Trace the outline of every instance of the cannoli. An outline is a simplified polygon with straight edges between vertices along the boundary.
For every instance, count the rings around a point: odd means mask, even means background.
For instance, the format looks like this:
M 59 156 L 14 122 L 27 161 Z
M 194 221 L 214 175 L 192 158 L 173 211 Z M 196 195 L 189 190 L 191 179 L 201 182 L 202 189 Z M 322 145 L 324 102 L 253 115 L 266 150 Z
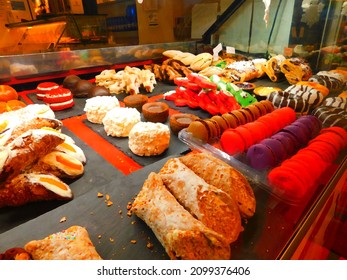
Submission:
M 102 259 L 96 250 L 91 240 L 87 231 L 84 227 L 78 226 L 72 226 L 65 230 L 50 235 L 41 240 L 34 240 L 27 243 L 24 247 L 25 250 L 30 253 L 34 260 L 100 260 Z
M 337 97 L 329 97 L 324 100 L 322 104 L 323 106 L 332 107 L 340 108 L 346 111 L 347 111 L 347 98 Z
M 253 190 L 244 176 L 238 171 L 223 161 L 205 153 L 191 153 L 179 158 L 182 163 L 188 167 L 208 183 L 222 190 L 228 194 L 237 202 L 242 217 L 250 217 L 254 215 L 256 207 L 256 202 Z
M 336 71 L 338 71 L 336 68 L 335 70 L 325 71 L 320 71 L 311 77 L 310 76 L 309 81 L 316 82 L 328 88 L 330 92 L 331 93 L 335 94 L 341 92 L 345 88 L 347 80 L 346 76 Z
M 152 230 L 165 249 L 171 259 L 195 260 L 226 259 L 230 259 L 230 246 L 222 236 L 207 227 L 202 223 L 194 218 L 184 207 L 179 204 L 175 198 L 166 188 L 163 183 L 161 176 L 153 172 L 150 173 L 143 186 L 132 205 L 132 211 L 148 225 Z
M 209 228 L 224 236 L 226 240 L 230 243 L 236 240 L 239 234 L 242 230 L 240 214 L 236 203 L 228 194 L 214 186 L 207 183 L 200 177 L 196 175 L 193 171 L 186 166 L 177 158 L 173 158 L 168 160 L 159 173 L 161 176 L 164 184 L 181 204 L 195 217 Z
M 24 121 L 15 126 L 9 131 L 10 133 L 5 142 L 4 142 L 0 144 L 5 145 L 9 143 L 17 137 L 21 135 L 27 131 L 31 129 L 51 128 L 55 130 L 60 131 L 62 127 L 62 122 L 60 121 L 61 120 L 45 118 L 37 117 L 30 120 Z
M 60 144 L 64 142 L 63 136 L 52 132 L 50 130 L 38 129 L 33 129 L 24 133 L 12 141 L 0 151 L 1 155 L 0 166 L 0 183 L 13 178 L 27 168 L 34 164 L 38 159 L 47 154 Z
M 76 178 L 81 176 L 84 172 L 84 167 L 81 162 L 71 155 L 58 151 L 53 151 L 39 159 L 39 161 L 31 168 L 30 168 L 28 172 L 37 172 L 54 175 L 60 178 Z
M 55 147 L 55 150 L 63 152 L 73 157 L 78 160 L 84 165 L 85 165 L 87 160 L 85 155 L 82 149 L 73 143 L 70 142 L 65 140 L 64 143 L 60 144 L 59 145 Z
M 27 204 L 33 202 L 37 201 L 58 200 L 71 200 L 73 196 L 71 190 L 68 185 L 55 176 L 53 175 L 34 173 L 27 173 L 25 174 L 20 174 L 10 181 L 6 182 L 0 189 L 0 208 L 11 206 L 19 206 Z

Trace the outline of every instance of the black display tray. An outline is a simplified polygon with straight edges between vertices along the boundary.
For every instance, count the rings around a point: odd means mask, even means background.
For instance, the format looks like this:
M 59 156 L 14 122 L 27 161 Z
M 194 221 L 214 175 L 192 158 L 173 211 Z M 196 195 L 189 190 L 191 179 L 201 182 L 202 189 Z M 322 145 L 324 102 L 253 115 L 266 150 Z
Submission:
M 58 111 L 54 111 L 55 115 L 56 118 L 60 120 L 66 119 L 71 117 L 83 115 L 85 113 L 84 111 L 84 107 L 86 102 L 86 98 L 73 98 L 74 100 L 74 106 L 70 108 Z M 29 93 L 31 94 L 27 94 L 27 96 L 33 103 L 38 104 L 44 104 L 46 103 L 41 100 L 37 99 L 36 93 Z
M 117 137 L 107 136 L 107 135 L 102 124 L 97 124 L 91 123 L 87 119 L 83 120 L 84 124 L 102 137 L 129 157 L 142 166 L 145 166 L 156 162 L 170 155 L 175 154 L 182 154 L 190 150 L 186 144 L 179 140 L 177 136 L 170 132 L 171 133 L 170 138 L 170 144 L 167 150 L 160 155 L 154 156 L 139 156 L 133 153 L 130 149 L 128 145 L 128 137 Z M 169 120 L 165 124 L 169 126 Z M 141 121 L 144 121 L 143 116 Z
M 74 199 L 72 203 L 67 203 L 55 209 L 29 221 L 7 232 L 0 234 L 0 252 L 12 247 L 24 246 L 30 240 L 39 239 L 77 224 L 86 227 L 97 250 L 103 259 L 121 259 L 126 260 L 149 259 L 169 259 L 164 249 L 158 241 L 150 228 L 141 220 L 134 215 L 128 216 L 127 211 L 128 202 L 132 202 L 144 183 L 150 172 L 158 172 L 164 164 L 172 155 L 145 167 L 127 176 L 120 176 L 102 185 L 96 185 L 88 192 Z M 278 201 L 263 190 L 254 186 L 257 203 L 257 210 L 254 216 L 244 224 L 244 230 L 240 235 L 238 240 L 232 246 L 232 259 L 243 259 L 276 258 L 279 249 L 284 247 L 283 241 L 287 240 L 291 233 L 283 229 L 286 225 L 285 221 L 273 225 L 271 229 L 266 226 L 268 222 L 277 217 L 276 208 L 281 207 Z M 106 194 L 110 196 L 113 206 L 106 206 L 105 199 Z M 154 244 L 153 250 L 146 247 L 148 241 Z M 66 217 L 66 222 L 60 223 L 61 217 Z M 101 198 L 97 197 L 98 192 L 105 195 Z M 270 203 L 273 213 L 266 207 Z M 278 242 L 270 242 L 271 238 L 275 238 Z M 262 243 L 261 240 L 268 240 Z M 131 243 L 136 240 L 136 244 Z

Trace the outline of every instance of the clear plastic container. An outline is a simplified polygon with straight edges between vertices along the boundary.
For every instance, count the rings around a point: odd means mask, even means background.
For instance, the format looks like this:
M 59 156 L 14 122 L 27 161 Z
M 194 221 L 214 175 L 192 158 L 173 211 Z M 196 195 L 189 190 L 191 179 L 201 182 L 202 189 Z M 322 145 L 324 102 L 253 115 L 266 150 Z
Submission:
M 258 187 L 263 189 L 279 199 L 284 202 L 292 205 L 296 205 L 300 203 L 300 200 L 296 200 L 289 198 L 283 190 L 270 185 L 267 179 L 267 175 L 270 170 L 263 171 L 259 171 L 249 166 L 246 162 L 244 153 L 237 154 L 232 156 L 221 150 L 218 140 L 210 144 L 209 143 L 205 143 L 199 139 L 196 138 L 190 133 L 185 129 L 184 129 L 179 132 L 178 136 L 181 141 L 188 145 L 191 150 L 197 150 L 202 152 L 209 153 L 227 163 L 232 167 L 236 169 L 242 173 L 252 184 L 252 186 L 258 188 Z

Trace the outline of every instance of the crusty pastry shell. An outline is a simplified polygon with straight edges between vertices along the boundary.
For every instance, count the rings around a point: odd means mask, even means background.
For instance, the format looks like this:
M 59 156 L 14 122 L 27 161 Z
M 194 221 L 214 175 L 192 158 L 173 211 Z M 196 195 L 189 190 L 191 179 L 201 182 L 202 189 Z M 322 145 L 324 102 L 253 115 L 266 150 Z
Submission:
M 21 174 L 17 176 L 13 179 L 0 187 L 0 208 L 11 206 L 19 206 L 24 205 L 31 202 L 41 201 L 56 200 L 71 200 L 73 196 L 71 190 L 68 185 L 64 183 L 56 177 L 52 175 L 40 174 L 30 174 Z M 45 185 L 40 183 L 40 177 L 48 178 L 45 183 L 48 184 L 51 182 L 50 188 L 45 187 Z M 65 190 L 62 189 L 53 184 L 55 182 L 61 186 L 65 187 Z M 37 178 L 37 180 L 33 180 L 33 178 Z M 51 190 L 57 190 L 55 192 Z
M 173 58 L 178 55 L 182 54 L 182 51 L 176 50 L 167 50 L 162 53 L 162 54 L 167 57 L 172 58 Z
M 256 202 L 253 190 L 245 177 L 238 171 L 223 161 L 212 156 L 212 155 L 205 153 L 191 153 L 179 158 L 182 163 L 183 163 L 208 183 L 228 193 L 238 204 L 241 216 L 246 217 L 250 217 L 254 215 L 256 207 Z
M 132 211 L 148 225 L 152 230 L 165 249 L 171 259 L 195 260 L 202 259 L 208 260 L 211 259 L 230 259 L 230 246 L 222 236 L 207 227 L 197 220 L 186 210 L 180 205 L 172 194 L 168 191 L 164 185 L 160 175 L 152 172 L 145 181 L 143 186 L 136 198 L 132 207 Z
M 239 234 L 242 230 L 240 214 L 236 202 L 225 192 L 210 184 L 205 182 L 202 178 L 197 175 L 177 158 L 170 158 L 164 165 L 159 174 L 160 174 L 165 185 L 175 197 L 178 201 L 184 207 L 196 218 L 209 228 L 224 236 L 226 240 L 231 243 L 238 239 Z
M 27 121 L 22 122 L 14 128 L 11 132 L 11 136 L 9 137 L 4 145 L 7 145 L 17 137 L 18 137 L 24 133 L 31 129 L 38 129 L 46 127 L 46 128 L 50 128 L 54 129 L 58 131 L 62 128 L 62 122 L 59 120 L 46 118 L 36 117 L 32 119 Z
M 31 254 L 34 260 L 100 260 L 102 259 L 96 250 L 91 240 L 87 231 L 84 227 L 78 226 L 73 226 L 69 228 L 58 233 L 53 234 L 41 240 L 34 240 L 29 242 L 24 246 L 25 250 Z
M 198 72 L 208 67 L 212 64 L 213 56 L 209 53 L 203 52 L 205 53 L 201 53 L 195 56 L 193 60 L 191 62 L 190 67 L 193 71 Z
M 29 167 L 37 161 L 38 159 L 47 154 L 51 151 L 58 145 L 64 142 L 63 136 L 56 133 L 51 133 L 50 131 L 41 129 L 34 129 L 26 132 L 16 138 L 8 145 L 2 150 L 7 153 L 6 159 L 3 164 L 3 166 L 0 166 L 0 183 L 13 178 Z

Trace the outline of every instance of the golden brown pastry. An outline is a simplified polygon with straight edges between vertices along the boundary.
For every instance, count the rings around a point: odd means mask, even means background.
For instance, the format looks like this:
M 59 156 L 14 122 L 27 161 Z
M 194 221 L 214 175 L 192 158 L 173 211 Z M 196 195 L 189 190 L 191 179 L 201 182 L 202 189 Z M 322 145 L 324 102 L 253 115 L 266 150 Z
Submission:
M 229 82 L 246 82 L 254 79 L 261 75 L 261 74 L 258 69 L 253 62 L 254 61 L 236 61 L 238 62 L 234 62 L 223 69 L 222 73 L 220 74 L 223 80 Z
M 49 130 L 41 129 L 32 129 L 22 134 L 13 140 L 6 146 L 0 150 L 0 183 L 13 178 L 34 163 L 40 158 L 54 149 L 54 148 L 65 141 L 63 136 Z
M 65 230 L 52 234 L 41 240 L 34 240 L 27 243 L 24 247 L 25 250 L 31 254 L 34 260 L 100 260 L 102 259 L 96 250 L 91 240 L 87 231 L 84 227 L 78 226 L 73 226 Z
M 179 158 L 180 161 L 192 170 L 199 176 L 202 178 L 208 183 L 224 191 L 232 197 L 237 203 L 242 217 L 250 217 L 254 215 L 256 207 L 256 202 L 253 190 L 244 176 L 238 171 L 223 161 L 212 156 L 212 155 L 205 153 L 191 153 Z
M 312 72 L 311 68 L 307 62 L 301 58 L 295 57 L 293 58 L 289 58 L 284 60 L 280 65 L 281 72 L 284 73 L 285 76 L 287 80 L 290 84 L 295 84 L 298 82 L 302 81 L 306 81 L 312 76 Z
M 61 120 L 45 118 L 38 117 L 22 122 L 20 124 L 16 126 L 10 131 L 10 135 L 7 139 L 5 143 L 2 143 L 5 145 L 9 144 L 14 139 L 27 131 L 31 129 L 40 129 L 45 127 L 47 128 L 51 128 L 56 130 L 60 130 L 62 128 L 62 124 Z
M 58 200 L 71 200 L 73 196 L 71 190 L 68 185 L 61 181 L 60 179 L 53 175 L 33 173 L 29 173 L 25 174 L 21 174 L 17 176 L 13 179 L 0 186 L 0 208 L 11 206 L 19 206 L 24 205 L 28 203 L 37 201 Z
M 175 197 L 181 205 L 183 205 L 191 214 L 208 227 L 220 234 L 224 236 L 228 243 L 230 243 L 236 240 L 242 230 L 240 214 L 236 203 L 227 193 L 206 182 L 185 165 L 177 158 L 172 158 L 168 160 L 160 171 L 160 174 L 165 185 Z
M 268 60 L 267 62 L 262 65 L 262 69 L 273 82 L 278 82 L 284 75 L 281 70 L 280 66 L 281 64 L 285 59 L 286 58 L 282 55 L 276 55 Z
M 210 53 L 205 52 L 197 55 L 193 58 L 191 62 L 190 67 L 193 71 L 198 72 L 212 65 L 213 57 Z
M 149 226 L 165 249 L 171 259 L 196 260 L 230 259 L 230 246 L 222 236 L 207 227 L 202 223 L 194 218 L 184 207 L 180 205 L 172 194 L 167 189 L 164 185 L 160 175 L 153 173 L 150 173 L 132 206 L 132 211 Z

